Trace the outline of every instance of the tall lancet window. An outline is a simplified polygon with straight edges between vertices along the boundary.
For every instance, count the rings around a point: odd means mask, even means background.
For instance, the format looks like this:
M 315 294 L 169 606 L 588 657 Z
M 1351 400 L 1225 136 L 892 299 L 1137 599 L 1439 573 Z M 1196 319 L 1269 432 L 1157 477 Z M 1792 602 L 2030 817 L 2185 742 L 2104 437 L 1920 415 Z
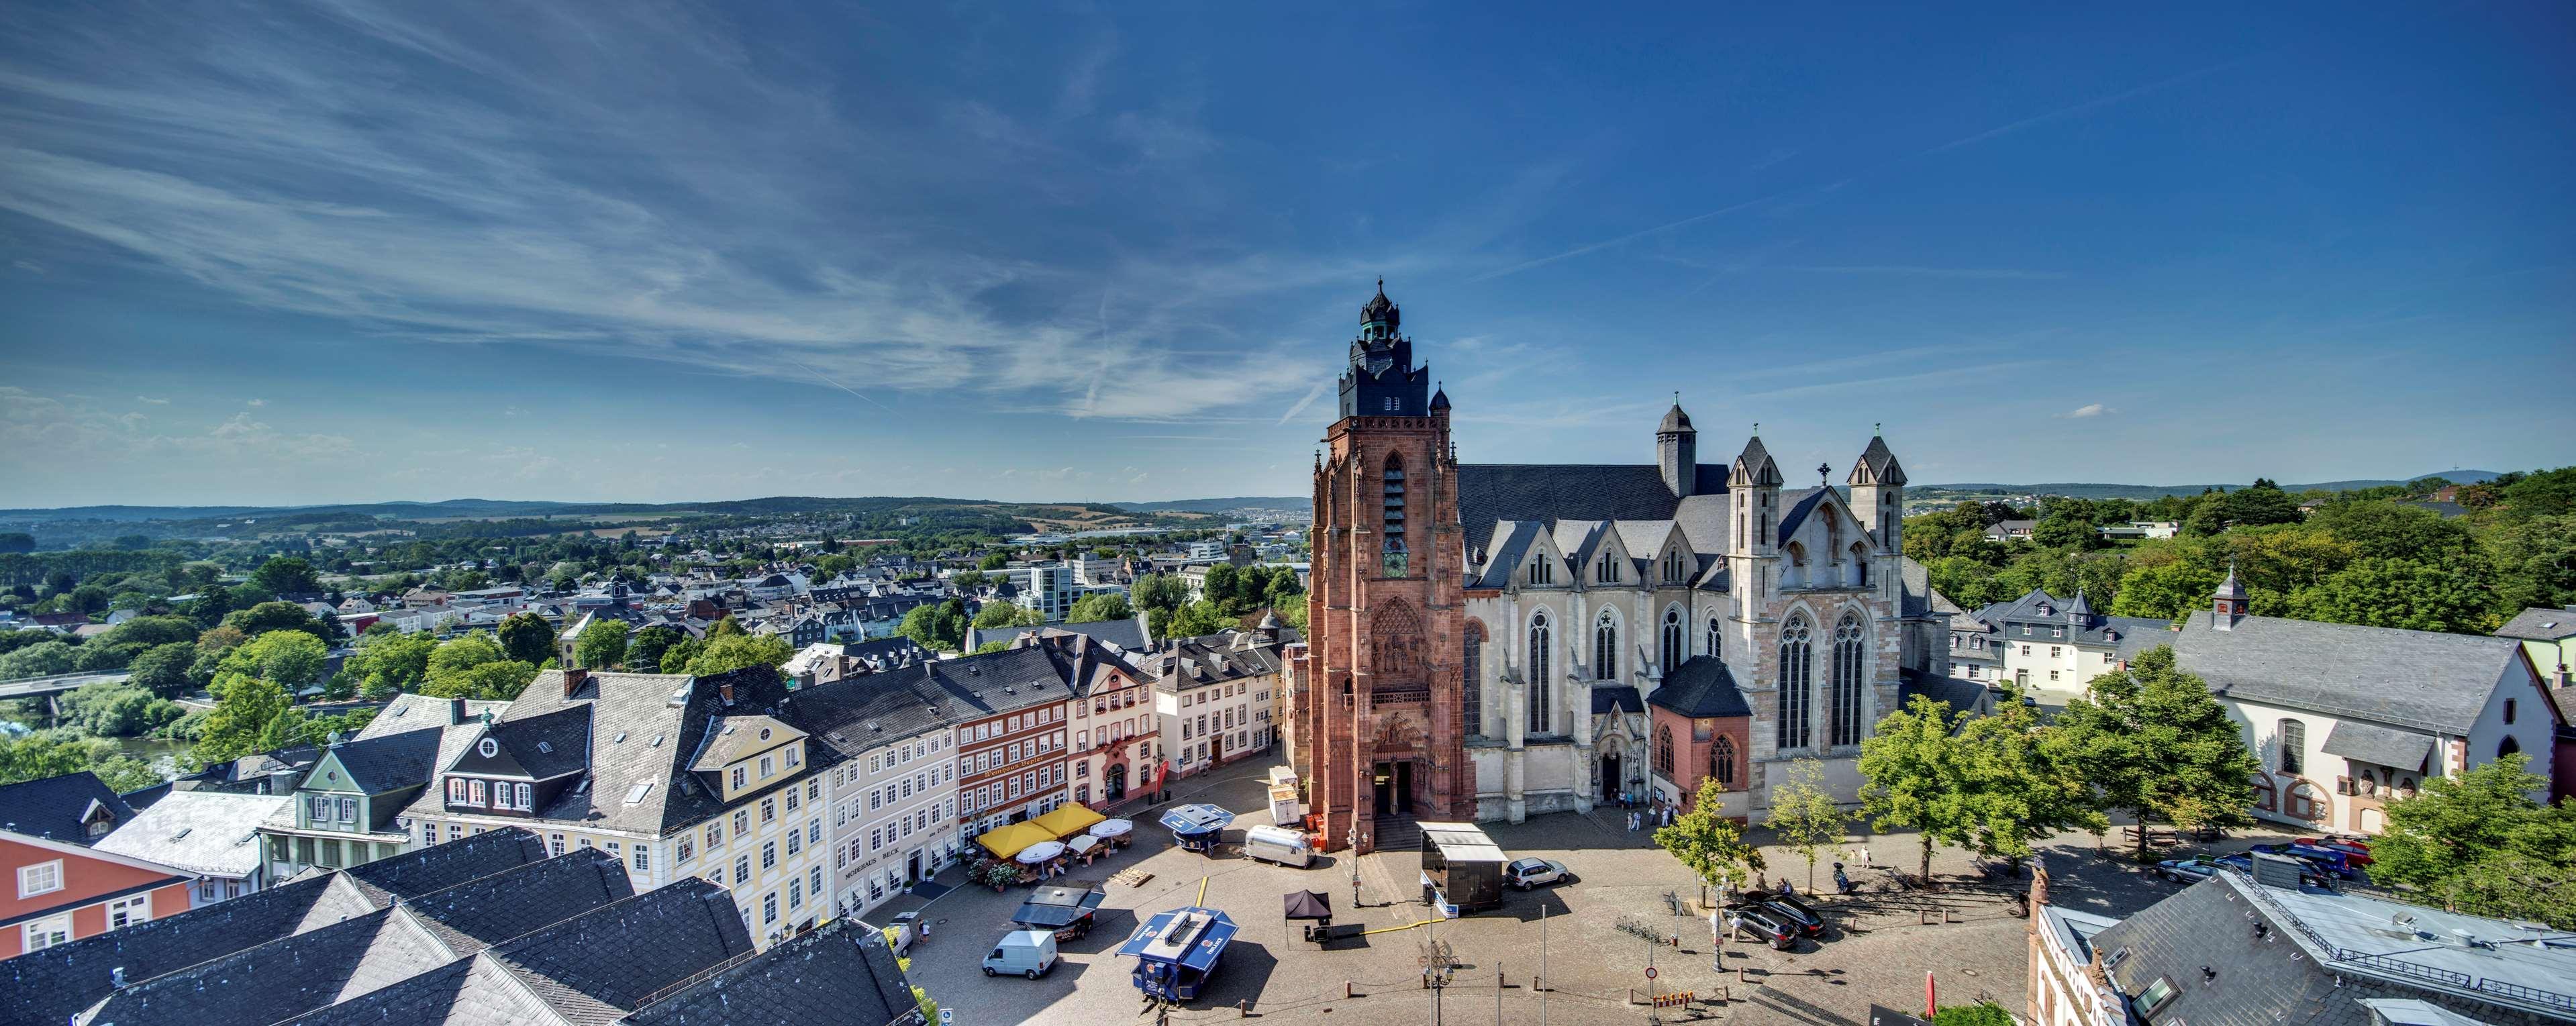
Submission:
M 1406 530 L 1406 477 L 1400 458 L 1391 454 L 1385 464 L 1382 483 L 1383 501 L 1382 514 L 1384 569 L 1387 576 L 1403 576 L 1408 572 Z
M 1683 640 L 1685 636 L 1681 614 L 1678 608 L 1668 609 L 1662 621 L 1659 658 L 1666 673 L 1688 657 Z
M 1723 658 L 1721 629 L 1719 619 L 1711 616 L 1706 623 L 1703 654 L 1716 658 Z
M 1865 631 L 1857 615 L 1848 612 L 1839 620 L 1834 636 L 1829 744 L 1836 746 L 1856 745 L 1861 741 L 1864 694 L 1863 683 L 1867 662 L 1865 650 Z
M 1462 716 L 1465 732 L 1470 735 L 1484 736 L 1481 714 L 1483 683 L 1481 671 L 1481 647 L 1486 638 L 1482 623 L 1472 620 L 1466 623 L 1462 656 L 1464 691 L 1462 698 Z
M 1618 626 L 1615 616 L 1605 608 L 1596 620 L 1593 660 L 1596 668 L 1596 679 L 1607 681 L 1617 679 L 1618 644 Z
M 1779 699 L 1776 725 L 1776 745 L 1782 750 L 1804 748 L 1811 743 L 1810 710 L 1812 685 L 1810 625 L 1802 613 L 1792 616 L 1782 631 L 1780 643 Z
M 1526 731 L 1534 733 L 1548 733 L 1551 721 L 1549 707 L 1549 679 L 1552 671 L 1549 622 L 1545 611 L 1533 614 L 1527 638 L 1528 705 Z

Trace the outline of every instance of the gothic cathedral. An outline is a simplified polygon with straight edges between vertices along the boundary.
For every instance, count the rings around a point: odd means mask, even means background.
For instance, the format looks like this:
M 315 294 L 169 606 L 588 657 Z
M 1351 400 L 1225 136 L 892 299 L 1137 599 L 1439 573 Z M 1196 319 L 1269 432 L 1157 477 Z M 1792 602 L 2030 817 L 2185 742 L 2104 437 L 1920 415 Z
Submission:
M 1621 800 L 1686 802 L 1705 778 L 1725 785 L 1727 815 L 1751 817 L 1794 760 L 1816 759 L 1846 800 L 1857 794 L 1857 748 L 1878 718 L 1918 691 L 1970 708 L 1983 689 L 1948 677 L 1947 610 L 1898 548 L 1904 473 L 1882 439 L 1872 437 L 1841 487 L 1790 488 L 1757 435 L 1730 466 L 1696 462 L 1696 431 L 1677 404 L 1658 425 L 1653 465 L 1459 465 L 1450 439 L 1450 400 L 1433 388 L 1382 285 L 1364 308 L 1314 481 L 1309 632 L 1292 665 L 1288 744 L 1327 848 L 1371 847 L 1379 817 L 1508 820 Z

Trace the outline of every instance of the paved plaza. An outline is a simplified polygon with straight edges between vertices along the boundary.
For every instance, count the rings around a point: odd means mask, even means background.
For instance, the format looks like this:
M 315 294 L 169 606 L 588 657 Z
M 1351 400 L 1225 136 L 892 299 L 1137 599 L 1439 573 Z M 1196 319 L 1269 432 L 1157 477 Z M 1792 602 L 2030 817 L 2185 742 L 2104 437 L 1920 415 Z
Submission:
M 1712 967 L 1710 933 L 1697 886 L 1677 862 L 1651 845 L 1648 830 L 1626 831 L 1622 809 L 1484 826 L 1506 853 L 1560 859 L 1579 877 L 1573 884 L 1508 895 L 1500 910 L 1427 925 L 1415 851 L 1375 853 L 1360 859 L 1361 906 L 1353 909 L 1348 856 L 1326 856 L 1304 870 L 1246 860 L 1229 849 L 1211 858 L 1179 850 L 1142 809 L 1134 848 L 1072 874 L 1074 883 L 1105 883 L 1108 896 L 1097 931 L 1062 946 L 1063 963 L 1042 980 L 983 977 L 977 962 L 1004 929 L 1027 889 L 959 888 L 926 904 L 906 897 L 871 919 L 920 906 L 934 936 L 913 952 L 912 976 L 963 1024 L 1152 1022 L 1155 1015 L 1128 981 L 1129 962 L 1110 953 L 1147 915 L 1194 902 L 1223 909 L 1242 927 L 1206 995 L 1168 1011 L 1175 1023 L 1256 1018 L 1287 1023 L 1434 1022 L 1464 1022 L 1634 1023 L 1648 1021 L 1646 969 L 1652 961 L 1656 992 L 1690 991 L 1691 1004 L 1660 1009 L 1661 1021 L 1725 1020 L 1840 1025 L 1865 1023 L 1869 1004 L 1920 1008 L 1926 970 L 1937 974 L 1943 1004 L 1991 999 L 2019 1012 L 2028 987 L 2024 924 L 2009 897 L 2027 882 L 1989 887 L 1961 882 L 1971 863 L 1956 851 L 1936 854 L 1934 875 L 1952 881 L 1940 892 L 1885 890 L 1817 900 L 1830 925 L 1825 938 L 1784 953 L 1733 940 L 1723 947 L 1724 972 Z M 2172 892 L 2174 887 L 2096 854 L 2092 836 L 2075 834 L 2047 849 L 2056 904 L 2123 916 Z M 1258 761 L 1174 785 L 1174 801 L 1211 801 L 1245 813 L 1237 827 L 1266 822 L 1261 784 L 1269 763 Z M 1362 923 L 1373 932 L 1320 950 L 1280 916 L 1280 895 L 1302 888 L 1331 894 L 1337 923 Z M 1437 939 L 1464 965 L 1437 995 L 1420 985 L 1424 945 Z M 1914 863 L 1910 836 L 1874 835 L 1861 842 L 1877 865 Z M 1769 876 L 1805 884 L 1802 857 L 1768 847 Z M 1153 874 L 1139 886 L 1109 880 L 1130 868 Z M 1889 874 L 1854 866 L 1854 879 L 1872 885 Z M 1545 960 L 1545 990 L 1531 986 Z

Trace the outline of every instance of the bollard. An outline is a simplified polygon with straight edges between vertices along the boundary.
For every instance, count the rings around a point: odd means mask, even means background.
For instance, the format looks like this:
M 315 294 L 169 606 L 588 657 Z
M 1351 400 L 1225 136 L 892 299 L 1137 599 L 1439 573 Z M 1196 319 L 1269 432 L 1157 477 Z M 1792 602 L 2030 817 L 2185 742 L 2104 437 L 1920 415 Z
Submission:
M 1353 997 L 1353 987 L 1352 982 L 1346 979 L 1344 987 L 1344 998 L 1348 999 Z
M 1238 1004 L 1238 1018 L 1248 1017 L 1248 1013 L 1249 999 L 1239 999 Z

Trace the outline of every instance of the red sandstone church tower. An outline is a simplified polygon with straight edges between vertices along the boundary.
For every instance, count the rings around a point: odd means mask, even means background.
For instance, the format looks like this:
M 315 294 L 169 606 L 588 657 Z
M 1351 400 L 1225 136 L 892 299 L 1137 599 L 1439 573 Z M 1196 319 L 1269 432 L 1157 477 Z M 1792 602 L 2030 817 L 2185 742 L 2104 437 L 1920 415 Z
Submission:
M 1315 469 L 1308 645 L 1294 665 L 1291 748 L 1328 850 L 1339 850 L 1356 838 L 1363 851 L 1373 847 L 1375 817 L 1388 814 L 1433 819 L 1472 819 L 1477 785 L 1464 751 L 1462 646 L 1462 544 L 1446 394 L 1432 394 L 1427 367 L 1413 367 L 1410 340 L 1399 333 L 1400 313 L 1379 282 L 1379 293 L 1363 307 L 1362 327 L 1339 385 L 1340 416 L 1323 439 L 1329 450 Z

